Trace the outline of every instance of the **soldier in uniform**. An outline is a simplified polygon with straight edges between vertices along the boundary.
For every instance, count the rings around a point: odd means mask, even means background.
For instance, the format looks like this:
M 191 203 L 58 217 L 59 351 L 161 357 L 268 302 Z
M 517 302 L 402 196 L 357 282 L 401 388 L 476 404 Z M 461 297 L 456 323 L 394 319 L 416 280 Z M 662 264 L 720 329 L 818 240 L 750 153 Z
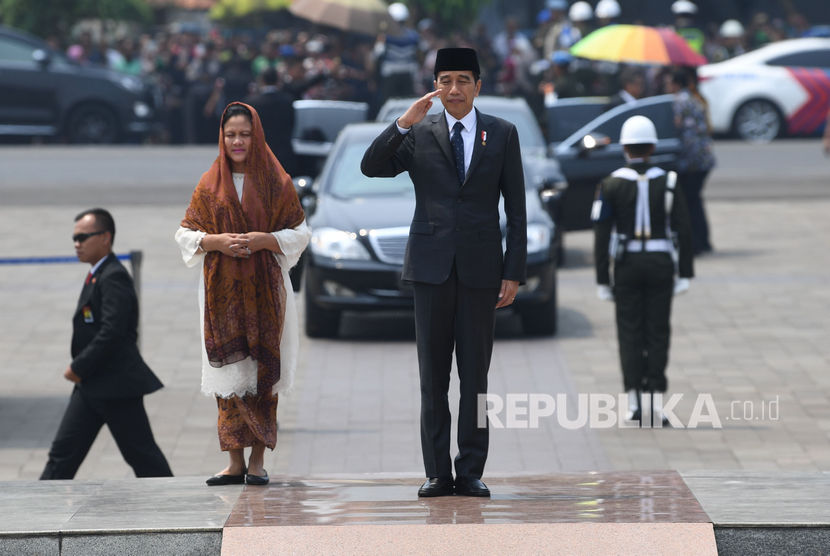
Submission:
M 641 426 L 659 426 L 667 424 L 662 412 L 662 395 L 667 389 L 665 370 L 668 360 L 672 295 L 687 291 L 693 272 L 690 225 L 684 197 L 676 182 L 676 174 L 651 165 L 648 160 L 655 148 L 657 137 L 655 126 L 648 118 L 638 115 L 627 119 L 621 129 L 620 141 L 624 149 L 627 165 L 617 170 L 600 183 L 591 217 L 595 224 L 595 259 L 598 298 L 615 302 L 619 349 L 624 386 L 628 394 L 628 419 L 640 422 Z

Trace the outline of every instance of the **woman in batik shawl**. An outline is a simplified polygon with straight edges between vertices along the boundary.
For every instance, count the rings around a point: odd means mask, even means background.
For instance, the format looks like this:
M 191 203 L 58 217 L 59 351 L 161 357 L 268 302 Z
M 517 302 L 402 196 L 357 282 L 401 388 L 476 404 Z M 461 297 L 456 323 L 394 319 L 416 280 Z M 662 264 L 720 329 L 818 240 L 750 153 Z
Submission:
M 176 236 L 187 266 L 202 266 L 199 295 L 202 335 L 202 393 L 216 397 L 218 408 L 218 432 L 220 449 L 229 453 L 230 465 L 206 481 L 208 485 L 240 484 L 265 485 L 269 479 L 264 464 L 264 448 L 275 449 L 277 428 L 276 417 L 278 394 L 290 389 L 298 347 L 298 333 L 296 309 L 288 271 L 296 263 L 309 240 L 310 233 L 291 179 L 267 145 L 259 116 L 253 107 L 235 101 L 226 107 L 221 120 L 218 157 L 199 181 Z M 252 448 L 246 465 L 244 454 L 245 447 Z

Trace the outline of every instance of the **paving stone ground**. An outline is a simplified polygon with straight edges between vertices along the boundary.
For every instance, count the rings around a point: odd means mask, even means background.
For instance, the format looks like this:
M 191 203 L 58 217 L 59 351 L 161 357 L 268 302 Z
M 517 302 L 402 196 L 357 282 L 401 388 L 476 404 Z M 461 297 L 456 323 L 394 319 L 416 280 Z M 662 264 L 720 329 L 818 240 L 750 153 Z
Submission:
M 696 261 L 697 276 L 689 293 L 675 300 L 668 394 L 683 394 L 675 413 L 687 425 L 696 401 L 710 399 L 723 428 L 704 422 L 697 428 L 659 430 L 583 427 L 568 431 L 555 416 L 541 418 L 538 428 L 493 429 L 487 474 L 497 475 L 567 471 L 669 469 L 679 470 L 830 471 L 830 274 L 828 200 L 755 202 L 720 200 L 708 204 L 716 253 Z M 296 391 L 280 400 L 278 448 L 265 459 L 269 473 L 296 476 L 363 473 L 420 474 L 422 470 L 418 432 L 418 381 L 413 329 L 409 314 L 345 319 L 342 339 L 319 341 L 303 337 Z M 112 207 L 118 227 L 116 251 L 143 250 L 142 353 L 167 387 L 145 400 L 158 441 L 176 474 L 206 476 L 225 466 L 215 433 L 216 402 L 200 394 L 196 289 L 198 276 L 182 264 L 172 237 L 184 207 L 122 205 Z M 70 319 L 87 268 L 78 264 L 0 267 L 0 480 L 38 478 L 71 388 L 61 375 L 69 361 Z M 501 318 L 490 376 L 491 393 L 566 395 L 572 412 L 581 396 L 617 395 L 621 388 L 612 305 L 595 299 L 589 233 L 579 232 L 567 235 L 567 266 L 559 272 L 560 333 L 554 338 L 522 338 L 515 318 Z M 86 206 L 0 207 L 0 257 L 70 255 L 71 217 Z M 105 429 L 78 473 L 78 478 L 101 479 L 133 476 Z

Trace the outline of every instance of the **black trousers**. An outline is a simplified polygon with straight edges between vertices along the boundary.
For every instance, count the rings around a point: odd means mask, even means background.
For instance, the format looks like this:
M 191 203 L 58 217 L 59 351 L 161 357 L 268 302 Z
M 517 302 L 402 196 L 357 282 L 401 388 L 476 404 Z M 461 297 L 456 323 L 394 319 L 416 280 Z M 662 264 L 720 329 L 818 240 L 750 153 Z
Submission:
M 85 394 L 82 388 L 75 386 L 69 402 L 50 450 L 48 460 L 40 478 L 41 480 L 60 479 L 72 479 L 88 453 L 102 426 L 106 424 L 110 430 L 124 459 L 133 469 L 137 477 L 172 477 L 172 472 L 163 454 L 155 442 L 147 415 L 143 405 L 143 397 L 120 399 L 104 399 L 92 398 Z
M 692 248 L 694 253 L 698 254 L 712 249 L 709 233 L 709 228 L 702 197 L 702 193 L 709 170 L 705 171 L 687 172 L 679 174 L 679 181 L 686 199 L 692 234 Z
M 452 478 L 452 465 L 450 456 L 451 418 L 448 397 L 453 349 L 455 349 L 460 385 L 460 398 L 457 434 L 458 454 L 455 460 L 455 472 L 458 477 L 478 479 L 482 476 L 489 446 L 489 428 L 478 426 L 478 395 L 487 393 L 487 376 L 492 352 L 495 323 L 495 310 L 499 289 L 467 287 L 459 281 L 454 267 L 449 277 L 443 284 L 414 283 L 416 335 L 421 389 L 421 441 L 426 477 Z
M 674 264 L 670 254 L 659 252 L 627 253 L 623 262 L 615 265 L 614 280 L 614 292 L 619 349 L 625 390 L 637 389 L 644 391 L 666 392 L 667 386 L 665 371 L 667 365 L 670 339 L 670 318 L 673 289 Z

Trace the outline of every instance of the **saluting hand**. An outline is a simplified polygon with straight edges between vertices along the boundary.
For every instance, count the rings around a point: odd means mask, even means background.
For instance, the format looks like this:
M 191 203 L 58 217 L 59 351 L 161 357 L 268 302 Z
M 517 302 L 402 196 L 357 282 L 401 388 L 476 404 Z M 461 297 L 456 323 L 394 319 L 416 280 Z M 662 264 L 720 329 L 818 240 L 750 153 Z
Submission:
M 433 104 L 432 99 L 440 94 L 442 90 L 436 90 L 426 94 L 412 104 L 402 116 L 398 118 L 397 123 L 401 128 L 408 129 L 423 119 L 426 115 Z

